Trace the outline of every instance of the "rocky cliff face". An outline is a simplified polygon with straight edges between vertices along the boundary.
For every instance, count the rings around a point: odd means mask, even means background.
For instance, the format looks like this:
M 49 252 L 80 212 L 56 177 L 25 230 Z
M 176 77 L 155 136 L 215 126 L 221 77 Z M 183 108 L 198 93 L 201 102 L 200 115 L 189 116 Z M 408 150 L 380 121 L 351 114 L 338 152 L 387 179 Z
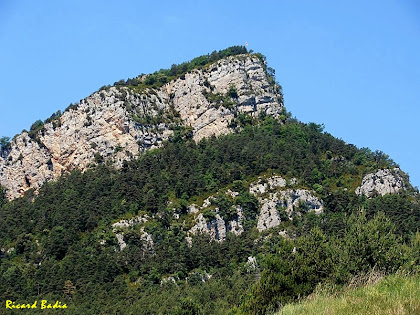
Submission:
M 316 197 L 312 192 L 302 189 L 287 189 L 282 191 L 274 193 L 270 193 L 267 198 L 260 198 L 261 210 L 258 219 L 257 228 L 260 232 L 277 226 L 284 220 L 292 220 L 295 215 L 299 216 L 309 211 L 313 211 L 316 215 L 322 213 L 323 209 L 323 202 Z
M 145 232 L 144 224 L 151 219 L 146 215 L 142 216 L 138 216 L 128 220 L 121 220 L 113 224 L 112 225 L 112 231 L 115 235 L 118 245 L 118 250 L 123 250 L 127 245 L 124 238 L 125 234 L 129 230 L 134 227 L 140 226 L 139 232 L 140 236 L 140 240 L 143 242 L 142 247 L 143 251 L 153 252 L 154 244 L 152 236 L 149 233 Z M 105 244 L 105 240 L 103 240 L 101 244 Z
M 323 201 L 317 198 L 314 193 L 305 189 L 298 189 L 293 187 L 298 183 L 295 177 L 288 181 L 280 176 L 273 176 L 265 179 L 261 178 L 251 184 L 249 189 L 250 193 L 257 197 L 260 205 L 260 212 L 258 216 L 257 228 L 260 232 L 278 226 L 282 221 L 293 220 L 293 216 L 299 216 L 307 212 L 312 211 L 316 214 L 322 213 L 323 209 Z
M 220 209 L 216 207 L 210 210 L 213 215 L 209 218 L 204 217 L 203 210 L 208 209 L 211 204 L 212 196 L 203 201 L 205 203 L 200 207 L 195 204 L 189 205 L 189 211 L 194 217 L 194 214 L 198 213 L 194 221 L 195 223 L 193 227 L 188 232 L 189 235 L 201 233 L 209 234 L 211 238 L 217 241 L 222 241 L 226 239 L 227 233 L 232 233 L 236 235 L 241 235 L 244 231 L 243 223 L 244 215 L 240 205 L 235 205 L 234 208 L 235 215 L 229 220 L 223 219 L 220 213 Z M 234 198 L 238 193 L 230 191 L 226 194 Z M 186 238 L 190 241 L 190 237 Z
M 356 188 L 355 193 L 360 196 L 364 195 L 367 197 L 371 197 L 376 194 L 381 195 L 397 193 L 399 191 L 407 188 L 407 186 L 404 179 L 403 174 L 399 168 L 395 168 L 393 169 L 379 169 L 376 173 L 372 173 L 365 175 L 360 186 Z
M 259 207 L 257 217 L 257 228 L 260 232 L 280 225 L 282 221 L 293 220 L 293 216 L 300 216 L 310 211 L 319 214 L 323 212 L 323 201 L 317 198 L 314 192 L 304 189 L 293 188 L 297 183 L 295 177 L 288 181 L 277 175 L 266 178 L 260 178 L 249 185 L 249 193 L 254 195 L 258 199 Z M 234 212 L 237 214 L 230 220 L 224 220 L 220 214 L 218 208 L 211 209 L 213 216 L 209 218 L 205 218 L 204 211 L 210 207 L 212 197 L 207 198 L 201 207 L 194 204 L 189 206 L 190 213 L 197 214 L 194 226 L 189 230 L 189 234 L 205 233 L 210 235 L 210 237 L 218 241 L 222 241 L 226 238 L 228 231 L 239 236 L 244 230 L 243 224 L 244 216 L 241 206 L 235 205 Z M 233 198 L 240 193 L 229 190 L 225 194 Z
M 149 88 L 139 89 L 135 87 L 118 86 L 99 91 L 84 99 L 79 104 L 72 106 L 61 115 L 44 124 L 41 128 L 17 135 L 11 142 L 11 149 L 0 156 L 0 184 L 7 188 L 8 199 L 19 197 L 29 188 L 39 189 L 42 184 L 76 168 L 84 170 L 92 163 L 104 161 L 117 167 L 121 166 L 124 160 L 130 159 L 151 148 L 157 147 L 174 133 L 175 125 L 186 127 L 196 141 L 214 135 L 219 135 L 232 132 L 232 122 L 239 113 L 247 113 L 255 117 L 262 113 L 278 117 L 283 107 L 282 96 L 268 78 L 264 63 L 255 56 L 247 54 L 230 57 L 200 69 L 194 70 L 158 88 Z

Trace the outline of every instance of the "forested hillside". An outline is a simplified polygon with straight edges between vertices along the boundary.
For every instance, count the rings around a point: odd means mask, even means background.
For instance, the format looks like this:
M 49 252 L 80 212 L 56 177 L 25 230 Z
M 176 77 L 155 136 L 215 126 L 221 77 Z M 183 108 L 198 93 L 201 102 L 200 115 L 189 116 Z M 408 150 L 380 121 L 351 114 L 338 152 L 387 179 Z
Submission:
M 356 276 L 374 271 L 386 275 L 397 272 L 418 273 L 420 260 L 420 198 L 417 190 L 410 185 L 408 177 L 387 154 L 348 144 L 323 131 L 322 125 L 301 123 L 283 108 L 278 114 L 236 112 L 228 133 L 194 140 L 191 127 L 179 124 L 173 127 L 173 133 L 156 148 L 151 148 L 138 156 L 122 160 L 119 168 L 99 155 L 82 171 L 77 168 L 43 184 L 39 190 L 30 189 L 21 197 L 9 201 L 4 187 L 0 191 L 0 291 L 2 299 L 24 304 L 45 300 L 66 304 L 68 308 L 59 311 L 71 314 L 267 314 L 309 295 L 320 285 L 341 288 Z M 159 89 L 167 82 L 190 71 L 191 63 L 140 78 L 115 83 L 134 89 L 147 84 Z M 233 88 L 232 95 L 219 102 L 219 107 L 232 106 L 235 97 Z M 203 66 L 214 60 L 202 60 Z M 214 55 L 215 60 L 226 57 Z M 1 307 L 1 312 L 11 311 Z
M 318 124 L 305 125 L 289 118 L 285 124 L 270 118 L 255 126 L 246 125 L 243 131 L 231 135 L 207 139 L 197 143 L 187 139 L 177 138 L 131 162 L 126 162 L 120 172 L 100 163 L 84 173 L 77 171 L 44 185 L 37 196 L 29 193 L 23 198 L 3 203 L 0 214 L 1 266 L 1 289 L 7 299 L 22 301 L 45 298 L 67 302 L 72 313 L 113 313 L 122 308 L 134 312 L 170 311 L 181 313 L 191 308 L 204 313 L 225 313 L 229 310 L 260 313 L 312 292 L 318 283 L 328 281 L 343 285 L 354 275 L 374 268 L 389 273 L 404 267 L 415 270 L 419 262 L 418 250 L 410 242 L 420 225 L 418 196 L 411 188 L 401 193 L 370 198 L 358 197 L 354 192 L 363 175 L 377 169 L 394 167 L 395 163 L 382 153 L 358 149 L 323 132 Z M 279 226 L 259 234 L 255 227 L 259 206 L 256 198 L 247 191 L 250 182 L 263 173 L 299 178 L 299 186 L 313 189 L 324 202 L 323 214 L 305 213 L 290 220 L 286 217 Z M 224 242 L 217 242 L 204 233 L 193 236 L 190 245 L 186 239 L 190 217 L 187 205 L 216 193 L 228 187 L 240 192 L 230 204 L 242 204 L 248 219 L 244 233 L 238 236 L 230 234 Z M 125 234 L 126 247 L 120 251 L 111 224 L 121 218 L 131 218 L 146 214 L 150 219 L 143 229 L 153 237 L 153 248 L 146 249 L 139 230 L 134 228 Z M 249 263 L 249 257 L 256 257 L 255 263 Z M 285 229 L 288 237 L 278 235 Z

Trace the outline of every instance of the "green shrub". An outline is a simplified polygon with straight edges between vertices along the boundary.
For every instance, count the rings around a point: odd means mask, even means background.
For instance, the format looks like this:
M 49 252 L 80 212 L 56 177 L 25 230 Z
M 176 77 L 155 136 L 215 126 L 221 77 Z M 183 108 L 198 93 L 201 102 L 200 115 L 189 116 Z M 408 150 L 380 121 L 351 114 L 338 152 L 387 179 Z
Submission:
M 216 219 L 216 215 L 214 211 L 209 208 L 205 208 L 207 209 L 204 209 L 202 213 L 204 218 L 205 218 L 207 222 L 211 222 L 211 221 Z

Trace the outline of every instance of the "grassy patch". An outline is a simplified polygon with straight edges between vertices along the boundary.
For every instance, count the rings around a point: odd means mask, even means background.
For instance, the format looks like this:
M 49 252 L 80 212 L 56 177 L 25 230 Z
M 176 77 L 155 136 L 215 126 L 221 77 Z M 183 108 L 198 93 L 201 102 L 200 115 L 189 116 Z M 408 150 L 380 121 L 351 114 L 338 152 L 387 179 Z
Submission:
M 287 314 L 385 314 L 420 314 L 420 275 L 404 277 L 406 276 L 392 275 L 385 278 L 378 283 L 360 288 L 346 288 L 343 292 L 336 295 L 327 294 L 322 292 L 315 293 L 300 303 L 286 305 L 278 314 L 286 315 Z

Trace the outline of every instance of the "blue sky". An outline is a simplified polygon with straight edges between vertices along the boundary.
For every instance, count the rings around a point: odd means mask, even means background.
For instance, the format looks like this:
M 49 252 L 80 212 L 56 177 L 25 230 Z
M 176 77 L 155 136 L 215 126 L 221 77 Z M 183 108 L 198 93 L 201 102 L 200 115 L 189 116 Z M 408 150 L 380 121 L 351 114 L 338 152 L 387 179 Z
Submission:
M 275 69 L 277 81 L 283 86 L 286 107 L 296 117 L 305 122 L 323 123 L 327 131 L 349 143 L 387 153 L 408 173 L 414 186 L 420 186 L 420 167 L 418 162 L 420 154 L 420 5 L 417 0 L 325 1 L 140 1 L 69 1 L 0 0 L 0 136 L 12 136 L 28 128 L 35 120 L 48 118 L 52 113 L 84 98 L 102 86 L 116 81 L 161 69 L 228 46 L 249 43 L 249 48 L 265 54 L 269 65 Z

